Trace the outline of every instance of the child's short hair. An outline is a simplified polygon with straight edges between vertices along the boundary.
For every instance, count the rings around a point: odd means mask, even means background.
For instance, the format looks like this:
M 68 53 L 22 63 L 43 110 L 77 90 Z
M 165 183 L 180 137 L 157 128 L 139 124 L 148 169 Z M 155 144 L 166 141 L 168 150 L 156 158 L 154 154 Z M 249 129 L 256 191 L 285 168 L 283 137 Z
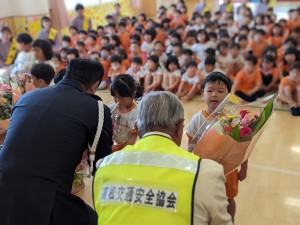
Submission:
M 146 31 L 145 29 L 144 35 L 148 35 L 152 37 L 151 38 L 153 41 L 155 37 L 153 31 L 154 30 L 148 29 Z
M 18 43 L 23 43 L 27 45 L 27 44 L 31 44 L 33 40 L 31 36 L 29 34 L 25 33 L 22 33 L 18 35 L 16 39 Z
M 79 30 L 78 34 L 83 34 L 87 35 L 88 34 L 87 31 L 83 30 Z
M 69 30 L 76 30 L 76 32 L 78 32 L 78 28 L 75 26 L 71 25 L 69 28 Z
M 207 48 L 204 52 L 210 56 L 214 57 L 216 54 L 216 53 L 215 49 L 211 48 Z
M 178 47 L 180 47 L 182 50 L 182 42 L 177 42 L 173 44 L 173 48 Z
M 186 36 L 187 38 L 190 37 L 194 37 L 195 38 L 197 34 L 198 33 L 194 30 L 191 30 L 187 32 Z
M 218 38 L 217 33 L 213 32 L 211 32 L 208 34 L 209 38 L 213 38 L 217 39 Z
M 88 37 L 89 38 L 93 39 L 93 41 L 96 41 L 97 40 L 97 36 L 93 34 L 89 34 Z
M 97 55 L 100 59 L 101 57 L 100 53 L 96 51 L 92 51 L 89 55 Z
M 51 82 L 55 74 L 53 67 L 48 64 L 44 63 L 40 63 L 36 64 L 32 67 L 30 72 L 31 74 L 32 75 L 38 79 L 41 79 L 45 81 L 45 83 L 49 85 Z
M 121 43 L 120 39 L 118 35 L 112 35 L 111 38 L 113 40 L 116 42 L 116 47 L 118 47 L 122 44 Z
M 276 59 L 271 55 L 266 55 L 262 58 L 262 62 L 266 62 L 274 64 L 273 65 L 273 67 L 276 67 Z
M 82 4 L 78 3 L 77 5 L 76 3 L 75 10 L 76 11 L 85 9 L 84 8 L 84 6 Z
M 76 45 L 83 47 L 85 47 L 85 43 L 82 41 L 78 41 L 77 40 Z
M 79 58 L 79 54 L 78 50 L 74 48 L 69 48 L 71 49 L 68 49 L 66 53 L 68 54 L 66 55 L 70 55 L 74 54 L 75 56 L 75 58 Z
M 63 79 L 63 78 L 66 73 L 66 69 L 64 69 L 66 68 L 62 69 L 55 74 L 54 79 L 54 83 L 56 84 Z
M 111 64 L 112 63 L 117 62 L 120 64 L 122 63 L 122 60 L 120 56 L 116 55 L 112 55 L 110 59 Z
M 182 51 L 182 55 L 186 55 L 193 56 L 193 51 L 190 49 L 185 49 Z
M 291 70 L 296 69 L 294 70 L 299 70 L 300 72 L 300 61 L 295 62 L 291 67 Z
M 210 65 L 215 66 L 216 60 L 214 57 L 207 57 L 204 62 L 204 65 Z
M 297 42 L 294 38 L 290 37 L 289 37 L 285 39 L 284 44 L 292 43 L 292 44 L 295 48 L 297 46 Z
M 261 34 L 262 36 L 266 35 L 266 32 L 262 29 L 257 29 L 255 33 L 256 34 Z
M 71 42 L 71 38 L 69 36 L 65 35 L 62 37 L 62 41 L 65 41 L 70 43 Z
M 240 27 L 240 31 L 245 30 L 248 32 L 250 31 L 249 27 L 247 25 L 243 25 Z
M 193 60 L 189 61 L 186 65 L 186 69 L 188 69 L 190 67 L 197 67 L 197 63 L 194 61 Z
M 204 34 L 206 37 L 206 41 L 210 40 L 209 39 L 209 37 L 207 33 L 204 29 L 200 29 L 197 31 L 197 35 Z
M 176 56 L 171 55 L 169 56 L 168 56 L 166 64 L 166 68 L 169 72 L 169 65 L 173 63 L 174 64 L 176 64 L 178 70 L 179 68 L 180 70 L 180 67 L 178 59 Z
M 171 35 L 172 38 L 176 38 L 180 41 L 178 42 L 182 42 L 182 39 L 180 34 L 176 32 L 173 32 Z
M 159 65 L 159 57 L 156 55 L 152 55 L 147 59 L 154 62 L 155 63 Z
M 126 27 L 126 23 L 122 21 L 120 21 L 118 25 L 118 27 Z
M 134 57 L 131 62 L 131 63 L 135 63 L 139 65 L 142 65 L 142 58 L 140 57 Z
M 7 32 L 11 34 L 12 34 L 11 29 L 8 27 L 7 26 L 3 26 L 1 30 L 1 34 L 3 32 Z
M 109 42 L 109 37 L 108 36 L 104 36 L 100 39 L 103 40 L 107 40 L 105 41 Z
M 239 42 L 245 40 L 249 41 L 248 40 L 248 39 L 246 35 L 240 35 L 238 39 Z
M 252 55 L 250 55 L 246 57 L 245 61 L 252 62 L 253 65 L 256 65 L 258 61 L 256 57 Z
M 131 40 L 133 41 L 132 44 L 134 42 L 140 46 L 141 40 L 141 39 L 140 35 L 136 34 L 134 34 L 134 36 L 133 34 Z
M 220 72 L 212 72 L 212 73 L 205 77 L 202 87 L 202 90 L 204 90 L 207 84 L 212 83 L 221 83 L 225 85 L 229 93 L 231 92 L 231 88 L 232 84 L 230 80 L 227 76 Z
M 236 43 L 232 43 L 230 47 L 230 49 L 238 48 L 237 49 L 239 50 L 240 49 L 240 45 Z
M 116 50 L 119 55 L 122 59 L 127 59 L 128 57 L 125 49 L 123 48 L 117 48 L 117 50 Z
M 58 59 L 58 61 L 62 62 L 61 55 L 58 53 L 56 53 L 53 57 L 57 59 Z
M 228 48 L 229 46 L 228 42 L 224 41 L 220 41 L 222 42 L 218 43 L 217 49 L 220 51 L 221 47 L 225 47 Z
M 111 95 L 115 97 L 117 92 L 121 97 L 132 97 L 134 93 L 136 91 L 135 98 L 138 98 L 142 96 L 142 92 L 138 90 L 141 88 L 139 82 L 135 81 L 133 77 L 127 74 L 121 74 L 116 77 L 111 85 Z
M 105 45 L 101 47 L 100 52 L 104 50 L 105 51 L 111 52 L 111 50 L 109 46 Z

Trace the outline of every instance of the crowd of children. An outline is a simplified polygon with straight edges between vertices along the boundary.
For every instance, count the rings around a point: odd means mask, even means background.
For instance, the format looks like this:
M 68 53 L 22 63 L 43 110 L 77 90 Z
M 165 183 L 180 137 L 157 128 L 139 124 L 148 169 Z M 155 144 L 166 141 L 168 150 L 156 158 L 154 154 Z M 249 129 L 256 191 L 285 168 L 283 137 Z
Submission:
M 100 61 L 104 68 L 104 78 L 98 89 L 107 88 L 118 76 L 125 73 L 130 75 L 141 84 L 145 93 L 157 90 L 164 90 L 173 92 L 183 101 L 189 100 L 201 92 L 201 86 L 205 77 L 212 72 L 222 72 L 229 78 L 233 84 L 232 92 L 247 101 L 254 101 L 268 93 L 277 91 L 281 80 L 289 76 L 291 69 L 299 59 L 300 39 L 300 9 L 289 9 L 288 19 L 277 20 L 272 8 L 259 6 L 264 11 L 254 16 L 250 8 L 245 3 L 238 7 L 237 13 L 233 12 L 232 3 L 227 0 L 220 6 L 220 10 L 212 14 L 204 1 L 196 8 L 191 18 L 188 17 L 187 8 L 184 1 L 178 1 L 178 5 L 172 4 L 168 9 L 164 6 L 159 7 L 157 20 L 149 19 L 142 13 L 135 17 L 121 16 L 119 3 L 114 4 L 115 12 L 111 15 L 106 16 L 107 24 L 97 26 L 97 30 L 92 30 L 92 20 L 84 14 L 84 6 L 80 4 L 75 7 L 77 14 L 69 28 L 70 36 L 64 36 L 59 40 L 58 32 L 51 27 L 51 20 L 47 16 L 41 19 L 41 29 L 36 40 L 32 40 L 29 34 L 19 34 L 15 40 L 9 28 L 4 26 L 1 31 L 0 56 L 0 67 L 14 64 L 16 68 L 29 72 L 32 65 L 37 62 L 49 64 L 54 67 L 56 73 L 67 66 L 68 61 L 75 58 L 87 58 Z M 295 102 L 299 102 L 296 95 L 291 95 L 289 101 L 279 91 L 280 100 L 295 109 L 292 114 L 297 115 L 298 108 Z M 269 1 L 262 1 L 262 4 Z
M 269 93 L 278 93 L 281 101 L 289 105 L 292 115 L 299 116 L 300 112 L 300 35 L 300 9 L 291 9 L 288 13 L 288 19 L 277 20 L 272 8 L 265 7 L 268 1 L 263 0 L 257 9 L 255 16 L 246 3 L 239 6 L 235 14 L 230 0 L 225 0 L 218 11 L 213 14 L 204 1 L 195 7 L 195 11 L 190 19 L 187 13 L 187 8 L 184 1 L 180 0 L 177 4 L 171 4 L 168 10 L 165 6 L 159 6 L 157 20 L 147 18 L 145 14 L 141 13 L 135 17 L 121 16 L 119 3 L 114 3 L 115 13 L 106 16 L 107 25 L 99 25 L 96 30 L 92 30 L 92 21 L 84 12 L 84 5 L 78 4 L 75 9 L 77 14 L 69 28 L 70 36 L 64 36 L 59 40 L 57 31 L 51 27 L 51 19 L 44 16 L 41 21 L 41 30 L 38 35 L 38 39 L 33 40 L 28 33 L 19 34 L 15 40 L 9 28 L 4 26 L 1 30 L 0 55 L 0 67 L 12 65 L 11 74 L 17 69 L 32 73 L 33 85 L 37 88 L 45 87 L 57 82 L 63 78 L 67 64 L 71 60 L 77 58 L 86 58 L 97 61 L 102 64 L 104 71 L 103 80 L 97 89 L 104 89 L 109 87 L 116 101 L 111 107 L 112 118 L 114 125 L 114 151 L 120 150 L 128 144 L 132 144 L 138 139 L 134 125 L 137 116 L 135 100 L 146 93 L 159 90 L 169 91 L 175 94 L 183 101 L 187 101 L 202 93 L 208 108 L 193 116 L 192 121 L 188 128 L 189 148 L 191 152 L 195 146 L 195 134 L 199 135 L 198 129 L 213 111 L 230 92 L 237 95 L 246 101 L 253 102 Z M 235 207 L 234 198 L 237 194 L 237 182 L 246 178 L 247 162 L 237 171 L 227 177 L 226 189 L 229 200 L 229 211 L 234 219 Z M 54 69 L 56 74 L 54 78 Z

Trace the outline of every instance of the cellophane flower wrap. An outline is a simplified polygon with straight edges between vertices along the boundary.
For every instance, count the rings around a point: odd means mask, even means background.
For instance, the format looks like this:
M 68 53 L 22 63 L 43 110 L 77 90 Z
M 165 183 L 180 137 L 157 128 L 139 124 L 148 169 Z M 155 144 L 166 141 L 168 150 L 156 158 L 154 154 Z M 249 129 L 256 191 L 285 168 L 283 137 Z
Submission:
M 253 107 L 251 104 L 245 102 L 235 95 L 229 94 L 217 108 L 209 117 L 206 123 L 201 126 L 194 138 L 197 138 L 197 144 L 193 152 L 200 157 L 213 160 L 223 165 L 225 175 L 229 174 L 237 168 L 248 159 L 263 131 L 267 122 L 275 108 L 276 95 L 271 97 L 264 108 Z
M 11 116 L 13 104 L 12 103 L 12 89 L 10 85 L 5 82 L 5 80 L 1 79 L 0 80 L 0 129 L 5 130 L 9 129 L 8 128 L 9 122 Z

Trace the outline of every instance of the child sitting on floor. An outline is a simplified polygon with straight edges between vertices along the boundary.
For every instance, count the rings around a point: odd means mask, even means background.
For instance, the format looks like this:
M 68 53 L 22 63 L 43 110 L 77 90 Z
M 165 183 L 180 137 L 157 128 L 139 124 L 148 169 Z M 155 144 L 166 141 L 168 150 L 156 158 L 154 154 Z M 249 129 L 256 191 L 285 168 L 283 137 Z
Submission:
M 136 81 L 140 82 L 141 86 L 143 86 L 144 82 L 145 71 L 144 70 L 142 67 L 142 59 L 139 57 L 134 57 L 131 62 L 131 66 L 130 67 L 127 71 L 126 74 L 128 74 L 133 77 Z
M 245 61 L 244 68 L 244 69 L 239 72 L 236 76 L 234 80 L 234 83 L 232 88 L 232 92 L 244 100 L 248 102 L 252 102 L 256 100 L 258 98 L 264 96 L 265 92 L 262 88 L 262 78 L 259 70 L 257 67 L 257 58 L 253 56 L 248 56 Z
M 187 129 L 187 135 L 189 139 L 189 151 L 192 152 L 196 146 L 199 139 L 203 135 L 204 130 L 199 130 L 199 128 L 204 127 L 203 125 L 207 123 L 211 123 L 208 118 L 231 91 L 231 81 L 223 74 L 219 72 L 214 72 L 204 79 L 202 89 L 202 95 L 207 106 L 207 110 L 202 110 L 193 116 L 189 125 Z M 240 171 L 236 170 L 228 175 L 226 177 L 226 196 L 227 194 L 229 204 L 227 208 L 228 213 L 231 215 L 233 222 L 235 216 L 236 206 L 234 198 L 238 195 L 238 180 L 242 181 L 247 177 L 247 171 L 248 161 L 245 161 L 241 166 Z
M 167 60 L 166 67 L 166 73 L 163 78 L 162 88 L 166 91 L 169 91 L 175 93 L 179 90 L 178 89 L 181 79 L 181 74 L 179 62 L 177 57 L 175 56 L 169 56 Z
M 189 61 L 186 66 L 187 70 L 186 73 L 183 74 L 180 84 L 179 89 L 176 95 L 177 95 L 177 97 L 184 101 L 187 101 L 193 98 L 197 93 L 199 91 L 197 87 L 200 82 L 200 77 L 199 72 L 197 69 L 197 63 L 194 61 Z
M 283 78 L 280 83 L 278 92 L 279 98 L 282 102 L 289 104 L 289 106 L 291 110 L 291 114 L 294 116 L 300 116 L 300 61 L 297 61 L 291 68 L 290 75 Z
M 159 90 L 161 89 L 161 85 L 163 78 L 163 72 L 159 64 L 159 57 L 155 55 L 151 55 L 153 56 L 150 56 L 147 63 L 148 67 L 148 71 L 146 72 L 145 79 L 144 87 L 145 93 L 151 92 L 152 91 Z
M 126 71 L 124 67 L 121 66 L 122 60 L 120 56 L 116 55 L 112 55 L 110 61 L 111 65 L 108 72 L 108 79 L 109 83 L 112 83 L 117 76 L 121 74 L 125 74 Z

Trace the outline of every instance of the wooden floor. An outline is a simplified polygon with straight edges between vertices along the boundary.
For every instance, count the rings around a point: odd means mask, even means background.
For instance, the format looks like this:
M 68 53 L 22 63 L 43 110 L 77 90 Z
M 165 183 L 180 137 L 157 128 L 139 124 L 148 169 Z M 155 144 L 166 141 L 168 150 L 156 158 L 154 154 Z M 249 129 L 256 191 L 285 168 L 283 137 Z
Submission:
M 239 183 L 239 193 L 236 199 L 237 204 L 236 225 L 295 225 L 300 224 L 300 118 L 292 117 L 288 111 L 276 111 L 273 115 L 266 127 L 249 160 L 248 176 L 247 179 Z M 204 103 L 199 101 L 193 101 L 183 104 L 185 109 L 186 127 L 192 115 L 204 107 Z M 79 193 L 79 196 L 85 200 L 88 204 L 92 205 L 91 180 L 86 179 L 86 188 Z M 99 93 L 105 103 L 111 103 L 112 100 L 107 93 Z M 187 149 L 187 139 L 185 135 L 183 138 L 182 147 Z

